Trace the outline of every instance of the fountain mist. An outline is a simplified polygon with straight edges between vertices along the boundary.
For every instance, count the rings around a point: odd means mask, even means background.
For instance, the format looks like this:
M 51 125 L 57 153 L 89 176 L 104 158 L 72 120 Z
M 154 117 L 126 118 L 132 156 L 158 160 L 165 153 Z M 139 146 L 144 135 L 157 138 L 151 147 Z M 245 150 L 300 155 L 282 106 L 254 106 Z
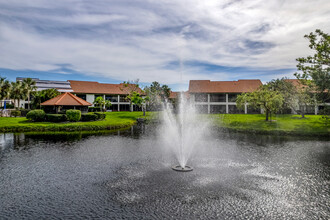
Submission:
M 164 111 L 162 115 L 162 125 L 160 130 L 160 134 L 164 142 L 165 147 L 171 149 L 176 157 L 181 168 L 185 168 L 193 152 L 193 149 L 199 145 L 201 145 L 203 138 L 208 132 L 208 123 L 205 118 L 198 114 L 193 104 L 189 101 L 189 97 L 186 96 L 185 93 L 181 92 L 178 98 L 178 104 L 175 111 L 170 103 L 166 102 L 164 107 Z

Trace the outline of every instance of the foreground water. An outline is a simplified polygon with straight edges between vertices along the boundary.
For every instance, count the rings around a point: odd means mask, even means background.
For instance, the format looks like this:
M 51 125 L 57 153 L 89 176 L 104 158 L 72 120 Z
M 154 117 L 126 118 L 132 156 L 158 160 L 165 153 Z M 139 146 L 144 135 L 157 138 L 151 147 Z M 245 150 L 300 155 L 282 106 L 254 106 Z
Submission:
M 329 140 L 305 139 L 282 137 L 235 134 L 228 134 L 218 131 L 202 141 L 203 145 L 198 147 L 188 163 L 195 168 L 193 172 L 183 173 L 172 171 L 171 166 L 177 163 L 171 153 L 161 145 L 155 135 L 155 127 L 95 135 L 81 134 L 77 133 L 56 135 L 52 134 L 43 135 L 31 134 L 0 134 L 0 219 L 41 219 L 104 218 L 117 219 L 121 218 L 144 219 L 205 219 L 209 218 L 222 219 L 328 219 L 330 215 L 330 144 Z

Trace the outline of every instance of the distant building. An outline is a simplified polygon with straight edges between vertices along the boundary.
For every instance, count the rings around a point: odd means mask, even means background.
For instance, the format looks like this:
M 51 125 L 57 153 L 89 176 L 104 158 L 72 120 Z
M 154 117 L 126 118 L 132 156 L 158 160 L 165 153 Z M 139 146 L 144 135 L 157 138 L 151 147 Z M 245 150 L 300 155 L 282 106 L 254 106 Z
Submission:
M 49 89 L 55 89 L 62 93 L 67 92 L 73 92 L 73 90 L 71 88 L 70 82 L 66 81 L 45 80 L 41 80 L 38 78 L 32 78 L 36 83 L 37 91 L 39 91 Z M 28 104 L 28 101 L 26 100 L 21 100 L 20 103 L 20 108 L 27 108 Z M 17 81 L 22 81 L 26 78 L 21 77 L 17 77 L 16 80 Z
M 305 114 L 313 114 L 317 115 L 321 109 L 322 110 L 326 106 L 330 106 L 330 99 L 326 100 L 325 99 L 325 103 L 318 103 L 314 105 L 308 105 L 306 109 L 304 109 Z M 286 79 L 286 81 L 291 83 L 297 88 L 303 88 L 307 85 L 302 85 L 300 81 L 297 79 Z M 300 111 L 302 106 L 298 106 L 300 105 L 297 103 L 295 104 L 296 106 L 294 110 L 292 107 L 291 112 L 292 114 L 296 114 Z
M 65 92 L 73 92 L 72 88 L 71 87 L 70 82 L 66 81 L 62 81 L 46 80 L 41 80 L 38 78 L 32 78 L 36 83 L 37 91 L 45 90 L 47 89 L 51 89 L 55 88 L 56 89 L 60 92 L 62 93 Z M 17 76 L 16 81 L 24 81 L 22 80 L 26 78 L 18 77 Z
M 104 100 L 108 100 L 113 104 L 107 109 L 114 111 L 129 111 L 129 102 L 126 98 L 128 94 L 128 90 L 123 83 L 117 84 L 113 84 L 101 83 L 90 81 L 79 81 L 73 80 L 63 81 L 45 80 L 41 80 L 37 78 L 31 78 L 36 81 L 37 92 L 38 91 L 55 88 L 61 93 L 70 92 L 80 98 L 94 105 L 93 103 L 97 97 L 101 96 Z M 28 101 L 22 99 L 20 107 L 27 108 Z M 132 105 L 134 111 L 141 109 L 137 106 Z M 16 81 L 21 81 L 25 78 L 20 77 L 16 77 Z M 141 92 L 141 89 L 137 88 L 138 92 Z M 136 85 L 128 85 L 133 87 Z
M 128 94 L 127 86 L 126 88 L 123 83 L 117 84 L 111 84 L 101 83 L 89 81 L 81 81 L 69 80 L 71 87 L 74 91 L 72 93 L 85 100 L 88 102 L 93 103 L 96 98 L 100 96 L 105 100 L 109 100 L 112 104 L 108 110 L 117 111 L 130 111 L 129 106 L 130 108 L 129 102 L 126 98 Z M 133 106 L 133 111 L 140 110 L 138 106 Z M 136 89 L 140 93 L 142 92 L 140 88 Z M 134 84 L 129 86 L 135 86 Z
M 190 80 L 189 87 L 188 91 L 190 96 L 190 101 L 195 104 L 198 111 L 202 113 L 231 113 L 229 114 L 238 113 L 259 113 L 261 112 L 248 107 L 246 104 L 244 110 L 239 110 L 236 105 L 236 99 L 239 94 L 248 92 L 252 92 L 258 89 L 262 84 L 261 80 L 256 79 L 251 80 L 225 81 L 196 80 Z

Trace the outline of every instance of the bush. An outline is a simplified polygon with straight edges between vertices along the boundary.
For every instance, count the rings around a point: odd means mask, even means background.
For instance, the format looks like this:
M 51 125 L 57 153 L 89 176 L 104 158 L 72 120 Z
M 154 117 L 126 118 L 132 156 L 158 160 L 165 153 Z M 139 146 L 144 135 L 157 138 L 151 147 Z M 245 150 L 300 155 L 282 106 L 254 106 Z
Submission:
M 77 122 L 78 121 L 81 119 L 81 111 L 79 110 L 67 110 L 66 113 L 66 115 L 69 121 Z
M 36 122 L 37 121 L 44 121 L 45 119 L 45 112 L 42 110 L 31 110 L 31 111 L 27 113 L 26 118 L 28 119 Z
M 88 112 L 95 112 L 100 110 L 100 108 L 98 107 L 88 107 Z
M 46 114 L 46 121 L 51 122 L 62 122 L 67 121 L 67 116 L 63 114 Z
M 26 117 L 27 113 L 31 110 L 26 109 L 22 109 L 20 110 L 21 112 L 21 116 Z
M 21 111 L 17 110 L 13 110 L 12 112 L 11 110 L 11 116 L 18 117 L 16 116 L 21 116 Z
M 81 121 L 95 121 L 99 118 L 98 117 L 96 114 L 92 113 L 83 113 L 85 114 L 81 114 Z
M 105 119 L 106 116 L 105 113 L 97 112 L 93 113 L 96 115 L 98 120 L 102 120 Z

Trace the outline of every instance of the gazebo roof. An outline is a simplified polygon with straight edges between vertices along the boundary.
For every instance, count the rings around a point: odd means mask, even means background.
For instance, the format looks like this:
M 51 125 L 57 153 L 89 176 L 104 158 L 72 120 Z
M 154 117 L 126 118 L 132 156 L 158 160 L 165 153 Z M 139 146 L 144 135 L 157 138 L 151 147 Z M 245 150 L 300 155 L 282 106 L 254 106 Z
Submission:
M 64 93 L 62 93 L 62 94 L 56 97 L 41 103 L 42 106 L 91 106 L 92 104 L 72 94 L 68 92 Z

